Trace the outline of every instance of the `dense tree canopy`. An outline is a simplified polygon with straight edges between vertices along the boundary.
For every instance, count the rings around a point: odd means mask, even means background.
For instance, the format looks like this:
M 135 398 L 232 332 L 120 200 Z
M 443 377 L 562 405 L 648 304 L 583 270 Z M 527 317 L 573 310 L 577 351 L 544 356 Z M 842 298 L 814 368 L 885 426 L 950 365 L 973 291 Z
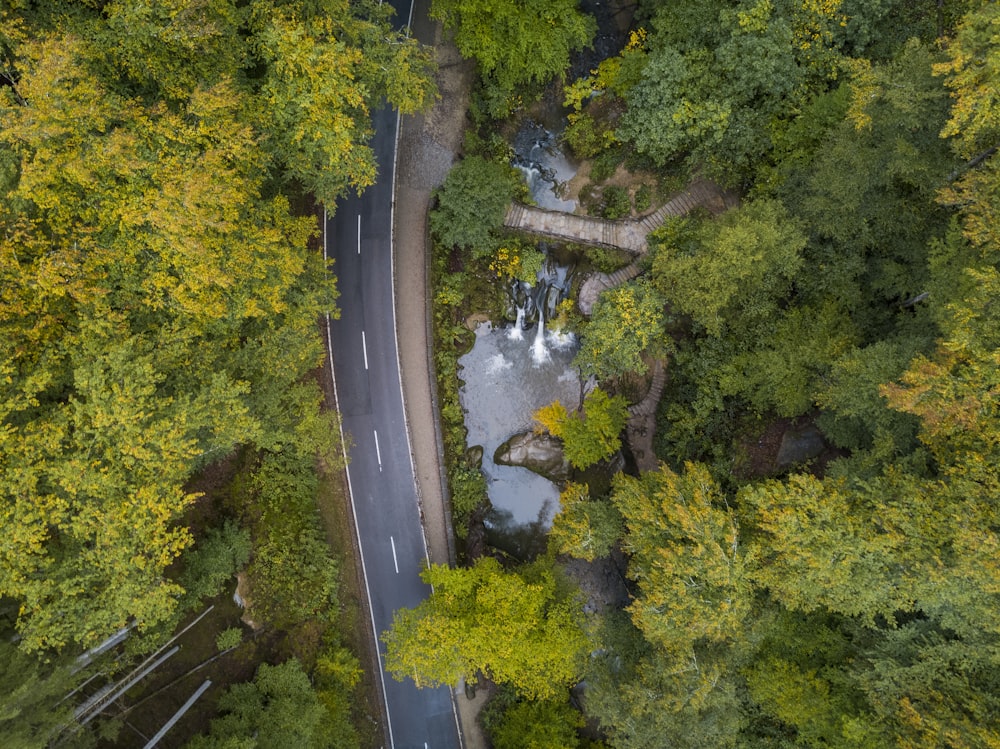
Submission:
M 602 612 L 592 622 L 582 704 L 611 747 L 729 747 L 741 749 L 932 747 L 997 747 L 998 545 L 1000 330 L 996 301 L 1000 288 L 999 44 L 997 4 L 975 0 L 920 4 L 891 0 L 645 0 L 624 49 L 566 88 L 570 146 L 602 167 L 612 157 L 739 187 L 742 205 L 717 217 L 697 212 L 669 221 L 654 233 L 638 279 L 603 293 L 582 330 L 577 365 L 607 392 L 631 392 L 652 356 L 667 359 L 667 382 L 657 418 L 658 470 L 613 478 L 610 496 L 594 496 L 578 475 L 564 488 L 549 539 L 551 552 L 605 565 L 625 554 L 630 600 L 624 610 Z M 585 436 L 588 417 L 552 404 L 535 417 L 567 444 Z M 511 723 L 553 710 L 551 703 L 507 707 Z M 581 441 L 579 467 L 601 441 Z M 813 441 L 810 450 L 794 455 L 798 440 Z
M 473 684 L 479 671 L 499 684 L 507 684 L 529 698 L 549 698 L 577 682 L 587 642 L 572 600 L 550 570 L 543 567 L 527 568 L 519 572 L 505 572 L 494 559 L 480 558 L 471 569 L 453 569 L 433 565 L 421 575 L 434 588 L 432 595 L 415 609 L 396 612 L 392 629 L 385 634 L 387 668 L 399 679 L 411 677 L 419 684 L 456 684 L 462 678 Z
M 431 94 L 426 55 L 414 42 L 389 29 L 387 7 L 334 0 L 312 3 L 259 3 L 117 0 L 104 4 L 68 3 L 5 6 L 0 44 L 0 369 L 0 517 L 4 518 L 0 595 L 19 601 L 22 647 L 36 650 L 97 641 L 132 619 L 145 626 L 169 619 L 183 590 L 163 574 L 192 539 L 177 519 L 196 497 L 184 487 L 194 472 L 242 444 L 275 451 L 292 444 L 307 454 L 319 447 L 329 426 L 319 419 L 320 390 L 303 378 L 322 354 L 314 322 L 335 305 L 334 281 L 307 244 L 317 231 L 314 217 L 300 214 L 308 193 L 325 201 L 373 182 L 375 162 L 367 148 L 368 114 L 384 94 L 405 110 L 420 107 Z
M 570 53 L 589 45 L 597 27 L 593 18 L 580 12 L 577 0 L 432 0 L 431 16 L 440 20 L 446 28 L 454 30 L 456 45 L 463 56 L 476 60 L 482 75 L 489 85 L 496 88 L 496 112 L 503 113 L 526 86 L 543 84 L 553 77 L 564 73 L 569 64 Z

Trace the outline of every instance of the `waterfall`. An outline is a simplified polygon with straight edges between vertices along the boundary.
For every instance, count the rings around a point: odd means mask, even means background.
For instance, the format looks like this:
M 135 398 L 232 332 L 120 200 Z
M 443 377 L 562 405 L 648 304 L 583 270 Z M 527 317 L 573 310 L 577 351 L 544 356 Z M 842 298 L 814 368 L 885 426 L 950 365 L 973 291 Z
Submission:
M 508 336 L 511 340 L 521 340 L 523 337 L 522 333 L 526 309 L 526 305 L 522 304 L 516 307 L 516 320 L 513 326 L 509 331 Z
M 541 303 L 537 304 L 538 314 L 538 324 L 534 341 L 532 347 L 532 358 L 535 365 L 540 365 L 551 360 L 550 354 L 545 343 L 545 332 L 544 328 L 547 291 L 547 286 L 543 285 L 543 293 L 540 299 Z

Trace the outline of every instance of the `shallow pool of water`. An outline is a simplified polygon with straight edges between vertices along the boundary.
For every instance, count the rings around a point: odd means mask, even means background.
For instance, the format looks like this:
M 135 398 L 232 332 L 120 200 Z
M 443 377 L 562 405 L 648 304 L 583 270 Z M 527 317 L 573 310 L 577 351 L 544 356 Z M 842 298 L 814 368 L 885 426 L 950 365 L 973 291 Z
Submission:
M 495 465 L 493 456 L 498 447 L 513 435 L 534 428 L 532 415 L 537 409 L 558 399 L 568 408 L 575 408 L 579 397 L 579 378 L 571 365 L 577 346 L 571 338 L 560 340 L 549 331 L 545 331 L 544 346 L 547 356 L 538 358 L 537 326 L 520 332 L 511 328 L 494 329 L 487 323 L 479 327 L 473 349 L 459 360 L 461 377 L 465 382 L 460 393 L 470 445 L 481 445 L 484 449 L 482 468 L 487 480 L 489 496 L 495 512 L 486 521 L 492 527 L 537 525 L 547 529 L 558 506 L 559 489 L 552 482 L 524 468 Z

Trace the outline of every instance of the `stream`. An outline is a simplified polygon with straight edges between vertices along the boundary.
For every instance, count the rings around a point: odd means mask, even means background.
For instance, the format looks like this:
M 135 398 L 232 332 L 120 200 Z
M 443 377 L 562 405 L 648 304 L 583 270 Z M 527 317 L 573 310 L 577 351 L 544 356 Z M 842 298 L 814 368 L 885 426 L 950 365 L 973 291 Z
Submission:
M 488 544 L 524 560 L 544 549 L 545 535 L 559 506 L 559 486 L 524 467 L 499 465 L 493 461 L 496 450 L 512 436 L 534 429 L 533 412 L 557 399 L 570 410 L 578 405 L 580 390 L 579 373 L 571 366 L 578 347 L 573 335 L 551 328 L 558 304 L 569 295 L 576 259 L 558 257 L 542 245 L 548 256 L 534 283 L 514 281 L 508 289 L 508 320 L 495 324 L 480 324 L 472 350 L 458 360 L 463 384 L 459 395 L 465 414 L 468 444 L 483 446 L 482 468 L 492 509 L 485 519 Z M 565 124 L 560 110 L 543 113 L 544 125 L 528 118 L 513 137 L 513 165 L 523 173 L 535 204 L 551 210 L 572 211 L 577 203 L 561 198 L 563 187 L 579 168 L 560 150 L 558 130 Z

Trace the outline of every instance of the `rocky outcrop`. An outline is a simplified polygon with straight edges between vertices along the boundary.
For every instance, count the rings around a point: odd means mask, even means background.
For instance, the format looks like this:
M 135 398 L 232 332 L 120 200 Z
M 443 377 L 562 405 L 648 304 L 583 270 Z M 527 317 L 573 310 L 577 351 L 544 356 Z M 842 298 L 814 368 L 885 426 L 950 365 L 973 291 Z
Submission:
M 794 465 L 804 463 L 820 456 L 827 447 L 821 431 L 813 424 L 807 424 L 803 426 L 790 428 L 783 434 L 776 460 L 777 469 L 782 470 Z
M 565 457 L 561 440 L 548 434 L 540 434 L 533 432 L 526 432 L 515 435 L 500 446 L 495 452 L 494 463 L 501 465 L 521 466 L 555 482 L 562 482 L 568 479 L 570 472 L 569 464 Z

